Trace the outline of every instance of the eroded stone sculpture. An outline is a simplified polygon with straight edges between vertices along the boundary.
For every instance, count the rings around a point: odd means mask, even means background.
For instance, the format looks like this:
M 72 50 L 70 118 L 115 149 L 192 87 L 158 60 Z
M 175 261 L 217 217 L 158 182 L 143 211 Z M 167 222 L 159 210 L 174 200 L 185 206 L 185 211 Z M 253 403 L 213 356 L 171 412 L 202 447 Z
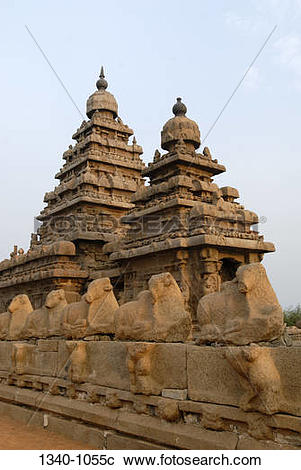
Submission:
M 87 334 L 91 335 L 92 334 L 102 333 L 107 334 L 113 334 L 115 331 L 115 317 L 114 315 L 119 306 L 114 294 L 112 285 L 109 278 L 104 278 L 100 279 L 96 279 L 90 283 L 85 299 L 90 304 L 88 316 L 88 325 Z
M 27 373 L 27 368 L 32 358 L 32 354 L 34 346 L 26 343 L 15 343 L 12 350 L 12 372 L 14 372 L 19 375 L 22 375 Z
M 69 304 L 64 309 L 62 317 L 62 325 L 64 333 L 67 338 L 78 339 L 88 335 L 97 334 L 105 334 L 114 333 L 115 329 L 114 313 L 119 306 L 112 290 L 112 286 L 109 278 L 102 278 L 91 282 L 88 287 L 86 294 L 83 295 L 81 301 Z
M 8 338 L 12 340 L 16 340 L 24 338 L 24 329 L 28 316 L 33 310 L 31 303 L 27 295 L 21 294 L 14 297 L 8 308 L 8 309 L 11 314 L 8 334 Z
M 253 342 L 268 341 L 278 338 L 283 330 L 283 312 L 269 281 L 264 266 L 258 262 L 241 266 L 237 270 L 235 279 L 222 284 L 220 292 L 211 293 L 201 298 L 198 307 L 197 316 L 201 331 L 200 342 L 205 343 L 215 342 L 242 345 Z
M 88 362 L 87 349 L 87 345 L 84 341 L 80 341 L 74 342 L 70 341 L 66 343 L 70 353 L 70 362 L 71 362 L 68 373 L 70 380 L 75 383 L 82 383 L 86 381 L 88 376 Z
M 65 307 L 62 313 L 62 329 L 65 337 L 69 339 L 79 339 L 85 336 L 87 328 L 87 318 L 89 309 L 89 305 L 85 298 L 85 295 L 83 295 L 80 301 L 69 304 Z
M 133 393 L 142 393 L 148 395 L 156 392 L 157 387 L 153 380 L 151 373 L 152 361 L 153 352 L 156 344 L 146 343 L 137 343 L 131 344 L 130 342 L 127 346 L 127 365 L 130 375 L 130 388 Z
M 175 342 L 186 341 L 190 334 L 191 330 L 191 318 L 189 314 L 185 309 L 183 296 L 176 282 L 170 273 L 164 273 L 152 276 L 149 282 L 149 290 L 143 291 L 138 295 L 137 300 L 122 305 L 116 312 L 116 337 L 119 339 L 126 339 L 152 341 L 158 341 Z
M 35 310 L 28 315 L 24 330 L 24 337 L 28 338 L 32 337 L 37 338 L 46 338 L 52 336 L 59 336 L 63 334 L 61 325 L 62 321 L 62 312 L 67 303 L 64 290 L 62 289 L 52 291 L 47 295 L 45 305 L 39 309 Z
M 240 381 L 245 393 L 241 396 L 240 407 L 245 411 L 259 411 L 262 413 L 270 415 L 280 411 L 282 399 L 282 392 L 280 375 L 271 356 L 269 348 L 263 347 L 252 343 L 250 346 L 238 347 L 228 347 L 225 353 L 225 357 L 239 375 Z
M 45 306 L 47 310 L 48 326 L 48 336 L 60 336 L 63 334 L 62 329 L 62 313 L 63 309 L 67 306 L 67 303 L 65 295 L 65 291 L 63 289 L 59 289 L 50 292 L 46 298 Z

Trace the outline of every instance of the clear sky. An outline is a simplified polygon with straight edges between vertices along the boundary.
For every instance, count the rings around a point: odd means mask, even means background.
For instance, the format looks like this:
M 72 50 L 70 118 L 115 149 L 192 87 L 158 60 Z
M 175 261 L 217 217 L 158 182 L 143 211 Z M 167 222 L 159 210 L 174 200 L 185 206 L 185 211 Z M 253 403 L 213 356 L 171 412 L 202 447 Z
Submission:
M 277 28 L 206 141 L 214 157 L 227 166 L 227 172 L 215 179 L 220 186 L 229 185 L 239 188 L 241 203 L 267 220 L 259 226 L 266 240 L 276 243 L 277 253 L 266 255 L 264 262 L 273 286 L 283 307 L 301 302 L 300 283 L 300 186 L 301 32 L 301 0 L 295 0 L 216 0 L 86 1 L 2 1 L 0 5 L 0 58 L 1 62 L 0 91 L 1 104 L 0 125 L 1 164 L 0 181 L 0 207 L 1 219 L 0 258 L 8 258 L 14 243 L 27 249 L 34 218 L 43 207 L 43 194 L 54 187 L 54 175 L 62 165 L 61 155 L 72 141 L 71 136 L 83 120 L 24 27 L 29 27 L 83 114 L 87 97 L 95 90 L 95 84 L 101 64 L 105 66 L 109 89 L 118 100 L 120 117 L 134 130 L 138 143 L 143 146 L 145 163 L 151 160 L 155 149 L 160 147 L 160 131 L 165 121 L 172 116 L 171 109 L 177 96 L 181 96 L 188 109 L 187 116 L 197 121 L 204 137 L 275 24 Z

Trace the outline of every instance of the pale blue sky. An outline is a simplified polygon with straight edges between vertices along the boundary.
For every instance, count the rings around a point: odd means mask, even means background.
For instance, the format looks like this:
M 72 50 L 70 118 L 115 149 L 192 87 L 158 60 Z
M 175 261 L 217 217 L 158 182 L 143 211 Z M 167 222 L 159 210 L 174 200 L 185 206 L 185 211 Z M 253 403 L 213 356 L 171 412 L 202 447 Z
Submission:
M 177 96 L 181 96 L 188 108 L 188 116 L 197 121 L 204 136 L 274 25 L 279 26 L 206 142 L 214 156 L 228 168 L 226 174 L 216 178 L 217 184 L 237 187 L 241 195 L 240 202 L 268 220 L 259 227 L 267 240 L 275 242 L 278 252 L 265 256 L 265 264 L 272 283 L 283 307 L 301 302 L 300 283 L 300 169 L 301 49 L 301 0 L 251 0 L 247 2 L 210 0 L 92 1 L 1 1 L 0 20 L 0 58 L 1 62 L 0 93 L 1 100 L 0 137 L 2 170 L 0 174 L 0 203 L 1 219 L 0 258 L 8 257 L 14 243 L 27 249 L 34 218 L 43 207 L 43 194 L 54 187 L 54 175 L 62 164 L 61 155 L 71 142 L 71 135 L 81 123 L 81 118 L 25 29 L 27 23 L 84 115 L 86 98 L 93 92 L 101 63 L 105 66 L 109 88 L 118 100 L 120 117 L 134 129 L 138 143 L 144 147 L 144 161 L 149 162 L 156 148 L 160 146 L 160 131 L 164 123 L 171 115 L 171 108 Z

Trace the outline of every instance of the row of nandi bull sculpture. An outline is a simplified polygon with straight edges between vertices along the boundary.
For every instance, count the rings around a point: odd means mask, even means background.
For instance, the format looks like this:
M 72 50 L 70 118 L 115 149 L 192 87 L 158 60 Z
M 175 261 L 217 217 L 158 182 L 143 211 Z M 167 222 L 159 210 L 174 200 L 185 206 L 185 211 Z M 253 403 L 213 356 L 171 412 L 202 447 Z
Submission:
M 116 339 L 179 342 L 187 340 L 191 332 L 192 325 L 190 315 L 185 309 L 183 296 L 174 278 L 168 273 L 151 276 L 149 283 L 149 289 L 140 293 L 136 301 L 130 302 L 119 307 L 109 278 L 96 279 L 89 284 L 87 291 L 78 302 L 67 304 L 64 290 L 54 290 L 49 293 L 44 306 L 34 311 L 27 295 L 22 294 L 15 297 L 10 304 L 7 312 L 0 314 L 0 340 L 21 340 L 35 338 L 64 337 L 68 339 L 80 339 L 95 335 L 115 335 Z
M 67 304 L 64 291 L 56 290 L 49 293 L 44 306 L 37 310 L 33 310 L 28 297 L 23 294 L 16 296 L 12 301 L 7 312 L 0 314 L 0 339 L 14 340 L 60 336 L 69 339 L 80 339 L 95 335 L 115 335 L 115 339 L 124 340 L 168 342 L 184 342 L 191 338 L 192 319 L 185 308 L 184 298 L 175 280 L 169 272 L 151 276 L 148 285 L 149 289 L 139 293 L 136 300 L 119 306 L 109 278 L 93 280 L 79 302 Z M 283 331 L 283 313 L 276 296 L 270 284 L 263 266 L 259 262 L 239 267 L 234 280 L 221 284 L 221 291 L 209 294 L 200 299 L 197 314 L 200 329 L 199 342 L 207 344 L 213 343 L 241 345 L 272 340 L 280 337 Z

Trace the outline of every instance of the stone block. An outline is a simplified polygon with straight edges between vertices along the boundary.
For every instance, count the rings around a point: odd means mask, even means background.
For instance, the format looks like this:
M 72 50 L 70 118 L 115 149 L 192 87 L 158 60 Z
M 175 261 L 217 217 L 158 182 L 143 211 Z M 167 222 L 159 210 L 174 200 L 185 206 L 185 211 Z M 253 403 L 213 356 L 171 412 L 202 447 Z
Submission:
M 190 400 L 219 404 L 240 406 L 242 398 L 245 394 L 245 390 L 239 374 L 226 358 L 226 352 L 232 348 L 222 347 L 197 346 L 187 345 L 187 354 L 188 396 Z M 256 386 L 258 390 L 266 395 L 270 385 L 272 394 L 277 393 L 277 411 L 301 416 L 301 402 L 299 394 L 295 392 L 301 388 L 301 373 L 299 364 L 301 360 L 301 348 L 297 347 L 268 347 L 262 346 L 263 355 L 269 352 L 269 360 L 273 361 L 273 365 L 277 372 L 277 384 L 271 381 L 264 384 L 259 383 L 264 374 L 260 372 L 260 367 L 257 372 L 252 369 L 248 381 Z M 255 408 L 249 408 L 245 411 L 257 411 L 256 405 Z M 233 351 L 239 351 L 239 347 L 233 347 Z M 264 414 L 270 414 L 268 408 Z M 256 383 L 256 373 L 259 377 Z M 264 380 L 269 378 L 267 374 Z
M 84 424 L 77 423 L 73 421 L 60 418 L 49 415 L 48 418 L 48 425 L 46 429 L 53 432 L 61 434 L 70 439 L 87 444 L 94 449 L 103 449 L 105 444 L 104 431 L 100 430 Z
M 164 447 L 145 441 L 138 439 L 133 438 L 119 435 L 118 434 L 108 433 L 107 438 L 107 444 L 106 448 L 110 450 L 163 450 L 169 447 Z
M 71 363 L 71 354 L 70 350 L 67 346 L 67 342 L 64 340 L 60 340 L 58 344 L 57 367 L 57 377 L 67 379 L 68 377 L 68 373 Z
M 161 444 L 180 449 L 205 449 L 209 450 L 220 449 L 236 449 L 237 437 L 234 433 L 228 432 L 220 432 L 205 430 L 197 425 L 190 425 L 178 423 L 168 423 L 153 417 L 140 415 L 138 416 L 132 413 L 122 412 L 119 415 L 115 425 L 119 431 L 138 436 L 147 439 L 151 436 L 152 440 Z
M 186 344 L 164 343 L 154 343 L 138 342 L 136 343 L 125 343 L 127 346 L 127 365 L 130 372 L 131 390 L 134 393 L 141 393 L 147 395 L 160 395 L 163 389 L 183 389 L 187 388 L 186 362 Z
M 57 340 L 38 340 L 38 351 L 41 352 L 57 352 L 58 350 L 58 345 L 59 341 Z
M 10 342 L 0 341 L 0 370 L 3 371 L 10 371 L 12 366 L 12 349 L 13 343 Z
M 284 444 L 280 444 L 272 441 L 259 441 L 251 437 L 245 436 L 240 436 L 237 447 L 237 450 L 292 450 L 297 448 L 290 446 Z
M 204 402 L 238 406 L 243 390 L 240 384 L 238 375 L 226 360 L 224 356 L 225 348 L 213 347 L 207 346 L 202 347 L 187 345 L 187 365 L 188 387 L 188 396 L 191 400 Z
M 57 375 L 57 352 L 46 352 L 35 349 L 31 355 L 31 359 L 26 368 L 26 373 L 34 375 L 54 377 Z
M 124 343 L 116 342 L 89 341 L 87 344 L 88 366 L 89 370 L 89 376 L 87 381 L 93 384 L 126 390 L 130 390 L 130 377 L 126 362 L 126 347 Z
M 163 389 L 162 392 L 162 396 L 167 398 L 171 398 L 177 400 L 186 400 L 187 398 L 187 389 Z

